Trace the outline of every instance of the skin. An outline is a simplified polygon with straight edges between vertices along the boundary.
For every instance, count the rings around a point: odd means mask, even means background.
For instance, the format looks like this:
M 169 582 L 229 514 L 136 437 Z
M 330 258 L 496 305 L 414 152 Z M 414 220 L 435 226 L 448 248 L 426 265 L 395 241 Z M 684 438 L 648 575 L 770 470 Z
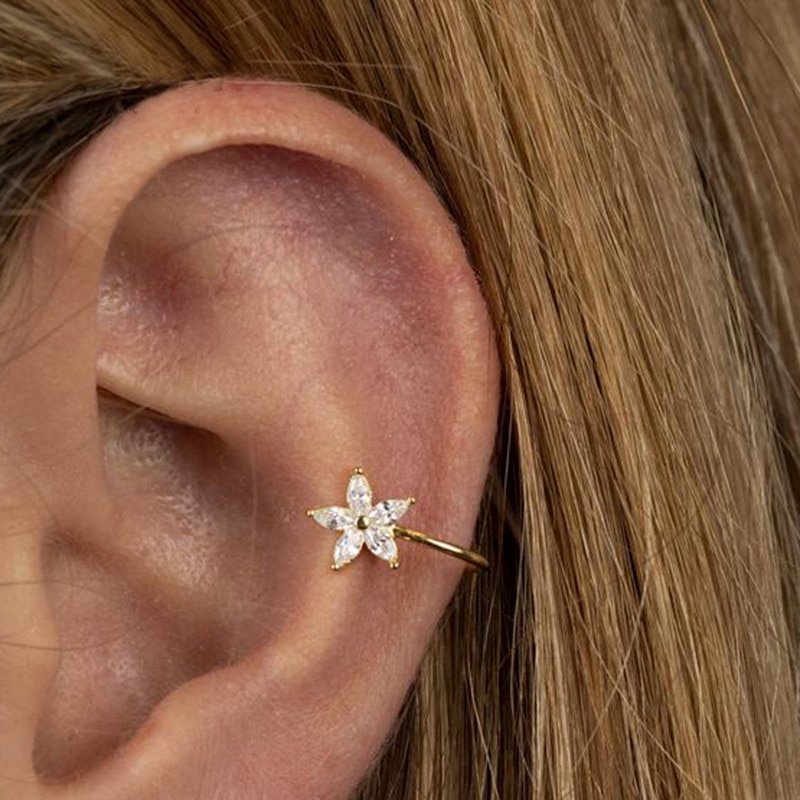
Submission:
M 418 501 L 402 522 L 468 547 L 493 446 L 498 405 L 499 362 L 487 309 L 453 223 L 411 163 L 380 133 L 344 108 L 305 89 L 264 82 L 214 81 L 175 88 L 126 113 L 85 147 L 50 191 L 18 256 L 25 276 L 2 301 L 3 373 L 0 473 L 9 533 L 0 540 L 0 643 L 0 796 L 27 798 L 345 798 L 364 775 L 390 729 L 437 623 L 463 574 L 461 563 L 414 543 L 401 542 L 398 571 L 365 552 L 337 574 L 328 570 L 335 537 L 306 518 L 306 508 L 343 503 L 347 476 L 355 465 L 364 465 L 378 499 L 414 494 Z M 159 413 L 156 419 L 105 399 L 106 392 Z

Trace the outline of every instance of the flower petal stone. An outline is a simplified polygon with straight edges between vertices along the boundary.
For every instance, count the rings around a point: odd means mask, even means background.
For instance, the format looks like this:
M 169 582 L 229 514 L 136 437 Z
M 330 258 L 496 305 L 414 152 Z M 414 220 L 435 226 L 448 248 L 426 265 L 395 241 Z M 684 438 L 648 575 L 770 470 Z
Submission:
M 338 507 L 333 506 L 314 510 L 311 514 L 312 517 L 318 524 L 331 530 L 343 530 L 349 526 L 355 525 L 355 520 L 348 508 Z
M 372 506 L 372 494 L 370 485 L 365 475 L 362 472 L 358 471 L 352 474 L 349 480 L 347 490 L 347 501 L 352 515 L 356 518 L 368 514 Z
M 391 528 L 384 526 L 371 526 L 365 530 L 365 537 L 368 548 L 375 555 L 384 560 L 392 562 L 397 560 L 398 551 Z
M 412 498 L 406 498 L 404 499 L 390 499 L 384 500 L 375 505 L 370 511 L 368 517 L 370 523 L 376 525 L 390 525 L 395 522 L 407 512 L 413 502 Z
M 333 565 L 337 569 L 353 560 L 360 552 L 365 539 L 363 530 L 351 526 L 346 529 L 338 539 L 334 548 Z

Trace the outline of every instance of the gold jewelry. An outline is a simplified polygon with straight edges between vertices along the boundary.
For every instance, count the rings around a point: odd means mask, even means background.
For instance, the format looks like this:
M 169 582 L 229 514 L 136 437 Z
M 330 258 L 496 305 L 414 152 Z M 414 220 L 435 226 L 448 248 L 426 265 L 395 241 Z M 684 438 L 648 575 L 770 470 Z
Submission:
M 357 557 L 365 543 L 370 552 L 389 563 L 391 569 L 399 568 L 398 548 L 394 538 L 400 537 L 429 546 L 441 552 L 464 561 L 473 569 L 488 569 L 489 564 L 486 558 L 479 553 L 396 524 L 398 519 L 406 513 L 415 501 L 414 497 L 384 500 L 373 505 L 371 487 L 362 468 L 356 467 L 350 477 L 346 493 L 347 507 L 333 506 L 307 510 L 306 514 L 326 529 L 341 532 L 335 545 L 331 569 L 337 571 Z

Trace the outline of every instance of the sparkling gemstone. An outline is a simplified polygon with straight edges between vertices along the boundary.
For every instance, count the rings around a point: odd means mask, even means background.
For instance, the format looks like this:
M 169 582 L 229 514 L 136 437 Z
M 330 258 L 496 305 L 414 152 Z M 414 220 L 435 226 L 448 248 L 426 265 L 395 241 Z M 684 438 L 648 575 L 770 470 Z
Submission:
M 313 519 L 319 524 L 332 530 L 342 530 L 348 526 L 353 525 L 354 521 L 349 509 L 340 507 L 328 507 L 315 510 L 313 513 Z
M 357 528 L 353 527 L 348 527 L 338 539 L 335 545 L 333 559 L 333 566 L 340 567 L 352 561 L 360 552 L 364 541 L 364 532 Z
M 398 554 L 397 547 L 390 529 L 383 527 L 370 527 L 365 532 L 366 543 L 370 551 L 375 555 L 387 561 L 392 561 L 396 559 Z
M 347 490 L 347 500 L 352 514 L 356 517 L 368 514 L 372 506 L 372 492 L 368 481 L 365 475 L 360 473 L 354 473 L 350 478 Z
M 411 504 L 411 497 L 404 499 L 392 499 L 384 500 L 375 505 L 370 512 L 369 517 L 370 522 L 376 525 L 389 525 L 395 522 L 407 512 Z

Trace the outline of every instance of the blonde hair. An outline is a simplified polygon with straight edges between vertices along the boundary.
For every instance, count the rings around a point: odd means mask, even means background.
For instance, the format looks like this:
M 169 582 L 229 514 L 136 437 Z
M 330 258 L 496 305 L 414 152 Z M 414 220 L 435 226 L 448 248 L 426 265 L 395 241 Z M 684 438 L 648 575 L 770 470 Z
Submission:
M 0 238 L 8 253 L 26 213 L 70 154 L 123 108 L 171 84 L 218 75 L 268 76 L 303 83 L 337 99 L 380 128 L 418 165 L 458 222 L 496 323 L 505 372 L 501 431 L 477 539 L 496 567 L 488 578 L 464 582 L 436 637 L 385 751 L 358 792 L 359 798 L 616 798 L 637 797 L 794 798 L 800 784 L 797 668 L 799 611 L 798 492 L 800 477 L 798 199 L 800 187 L 800 10 L 788 0 L 534 2 L 457 0 L 362 2 L 303 0 L 273 5 L 245 0 L 128 3 L 93 0 L 0 1 L 0 156 L 3 166 Z

